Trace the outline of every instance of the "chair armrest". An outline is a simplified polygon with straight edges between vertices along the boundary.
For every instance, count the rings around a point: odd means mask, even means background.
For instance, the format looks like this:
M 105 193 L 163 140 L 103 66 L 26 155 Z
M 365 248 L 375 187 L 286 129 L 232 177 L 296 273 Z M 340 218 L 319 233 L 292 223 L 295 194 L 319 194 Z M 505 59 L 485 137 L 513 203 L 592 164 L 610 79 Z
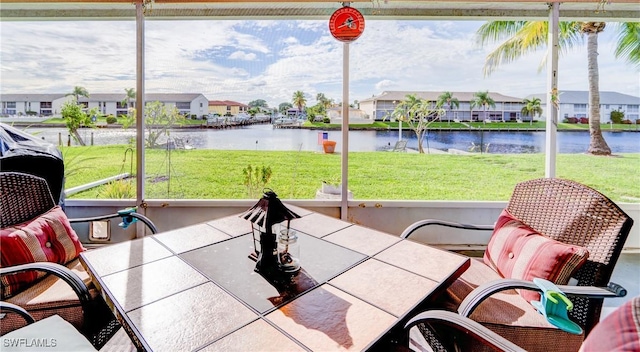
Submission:
M 461 316 L 457 313 L 440 310 L 433 310 L 420 313 L 409 320 L 405 325 L 405 331 L 418 324 L 435 322 L 455 328 L 466 334 L 471 335 L 476 339 L 493 348 L 503 351 L 521 352 L 525 350 L 478 323 L 466 317 Z
M 435 225 L 456 228 L 470 230 L 493 230 L 495 225 L 483 225 L 465 224 L 446 221 L 442 220 L 432 219 L 425 219 L 416 222 L 407 227 L 402 233 L 400 237 L 404 239 L 409 237 L 414 231 L 422 227 L 427 226 Z
M 110 214 L 92 217 L 81 218 L 77 218 L 69 219 L 70 223 L 77 223 L 104 220 L 114 218 L 120 218 L 123 216 L 118 213 L 113 213 L 115 214 Z M 132 212 L 125 215 L 141 220 L 151 231 L 154 235 L 158 232 L 157 228 L 151 220 L 145 216 L 136 212 Z
M 501 279 L 488 282 L 477 287 L 470 293 L 465 298 L 461 303 L 458 309 L 458 313 L 463 316 L 468 317 L 482 302 L 493 294 L 502 291 L 512 289 L 525 289 L 543 292 L 537 285 L 530 281 L 515 279 Z M 588 298 L 603 298 L 622 297 L 626 296 L 627 292 L 622 286 L 611 282 L 606 288 L 602 287 L 586 286 L 556 285 L 560 290 L 566 294 L 582 296 Z
M 19 315 L 26 321 L 27 325 L 35 322 L 35 320 L 26 310 L 19 306 L 8 302 L 0 301 L 0 311 L 8 311 L 16 314 Z M 4 318 L 4 314 L 3 314 L 1 318 Z
M 10 274 L 33 270 L 46 272 L 59 278 L 68 284 L 74 291 L 77 295 L 82 306 L 84 312 L 88 312 L 91 298 L 88 288 L 80 277 L 68 268 L 60 264 L 48 262 L 33 262 L 35 263 L 30 263 L 0 268 L 0 276 Z

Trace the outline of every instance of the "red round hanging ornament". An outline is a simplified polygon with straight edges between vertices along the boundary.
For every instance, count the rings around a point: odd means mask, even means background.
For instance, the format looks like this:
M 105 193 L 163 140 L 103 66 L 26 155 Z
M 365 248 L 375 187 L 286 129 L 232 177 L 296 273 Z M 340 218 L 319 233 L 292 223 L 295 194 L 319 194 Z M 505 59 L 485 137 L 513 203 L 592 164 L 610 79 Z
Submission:
M 343 42 L 351 42 L 356 40 L 363 32 L 365 27 L 365 23 L 363 15 L 356 9 L 351 7 L 345 6 L 335 11 L 330 18 L 329 23 L 329 29 L 334 38 Z

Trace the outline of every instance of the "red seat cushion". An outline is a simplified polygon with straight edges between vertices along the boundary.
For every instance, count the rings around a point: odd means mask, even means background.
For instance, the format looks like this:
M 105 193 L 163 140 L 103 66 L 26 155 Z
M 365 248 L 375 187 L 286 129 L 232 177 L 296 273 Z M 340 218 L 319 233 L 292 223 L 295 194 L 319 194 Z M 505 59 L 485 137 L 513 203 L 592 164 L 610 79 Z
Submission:
M 579 351 L 582 352 L 619 351 L 640 351 L 640 295 L 628 301 L 606 317 L 599 323 L 595 327 L 586 338 Z
M 57 206 L 46 213 L 28 222 L 5 228 L 0 230 L 0 267 L 6 267 L 35 262 L 52 262 L 64 265 L 78 257 L 79 253 L 85 250 L 71 226 L 61 207 Z M 29 271 L 21 273 L 2 276 L 0 280 L 2 288 L 2 299 L 10 297 L 40 278 L 45 275 L 43 272 Z
M 534 277 L 548 280 L 556 284 L 562 285 L 567 284 L 570 278 L 586 261 L 588 257 L 588 250 L 584 247 L 562 243 L 540 234 L 513 216 L 505 208 L 499 217 L 483 257 L 484 263 L 492 268 L 505 278 L 520 279 L 531 281 Z M 519 294 L 528 301 L 539 300 L 539 293 L 522 289 Z

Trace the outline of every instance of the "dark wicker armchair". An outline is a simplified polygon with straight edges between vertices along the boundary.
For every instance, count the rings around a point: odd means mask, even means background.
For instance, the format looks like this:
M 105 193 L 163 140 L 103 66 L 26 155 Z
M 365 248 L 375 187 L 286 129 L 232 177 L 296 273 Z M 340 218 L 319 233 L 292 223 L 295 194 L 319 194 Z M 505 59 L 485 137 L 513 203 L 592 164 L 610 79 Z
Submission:
M 517 184 L 508 203 L 506 210 L 538 233 L 560 242 L 586 248 L 589 254 L 586 263 L 577 270 L 572 277 L 577 280 L 577 286 L 561 286 L 575 305 L 569 315 L 570 319 L 580 325 L 585 333 L 581 336 L 571 335 L 552 326 L 524 299 L 514 289 L 541 290 L 529 281 L 505 279 L 481 260 L 473 260 L 470 269 L 451 285 L 438 305 L 446 309 L 457 311 L 464 316 L 468 316 L 507 339 L 528 350 L 539 351 L 577 350 L 581 342 L 599 320 L 604 298 L 625 295 L 624 289 L 616 287 L 612 290 L 600 290 L 593 288 L 607 286 L 626 239 L 634 221 L 608 198 L 594 189 L 573 181 L 555 178 L 541 178 Z M 435 225 L 474 230 L 492 230 L 493 226 L 467 225 L 435 220 L 424 220 L 412 224 L 403 232 L 402 237 L 407 238 L 417 229 L 426 226 Z M 430 334 L 420 326 L 425 334 Z
M 91 282 L 89 277 L 77 258 L 63 265 L 49 262 L 38 262 L 9 266 L 5 266 L 5 258 L 2 258 L 1 276 L 33 271 L 44 272 L 48 274 L 29 287 L 5 299 L 3 303 L 3 316 L 0 321 L 1 333 L 3 334 L 21 327 L 35 319 L 37 321 L 52 315 L 57 314 L 74 325 L 99 349 L 106 341 L 112 332 L 119 327 L 117 322 Z M 46 182 L 43 178 L 19 172 L 0 172 L 0 229 L 7 229 L 30 221 L 53 209 L 56 205 Z M 122 217 L 117 213 L 93 218 L 69 219 L 71 223 Z M 127 215 L 144 221 L 153 233 L 158 232 L 153 224 L 148 218 L 134 212 Z M 21 307 L 21 310 L 6 307 Z M 22 314 L 26 311 L 29 316 Z

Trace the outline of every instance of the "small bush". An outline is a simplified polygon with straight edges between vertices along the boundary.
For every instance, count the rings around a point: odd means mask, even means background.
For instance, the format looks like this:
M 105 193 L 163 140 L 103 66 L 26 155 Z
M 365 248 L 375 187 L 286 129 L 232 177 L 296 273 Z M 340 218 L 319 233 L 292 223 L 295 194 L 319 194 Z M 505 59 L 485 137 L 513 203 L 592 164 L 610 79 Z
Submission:
M 581 117 L 579 120 L 580 124 L 587 124 L 589 123 L 589 119 L 585 117 Z
M 563 120 L 564 123 L 571 123 L 573 124 L 578 123 L 578 119 L 575 117 L 570 117 Z
M 610 118 L 613 123 L 618 124 L 623 123 L 624 116 L 624 112 L 617 110 L 613 110 L 610 114 Z
M 118 122 L 117 118 L 115 116 L 111 115 L 109 115 L 106 119 L 107 124 L 114 124 Z
M 323 123 L 329 124 L 331 122 L 329 117 L 325 117 L 324 119 L 323 117 Z
M 118 180 L 107 183 L 103 188 L 100 194 L 101 198 L 114 199 L 128 199 L 135 198 L 135 190 L 131 181 L 127 180 Z
M 628 119 L 624 120 L 623 119 L 622 124 L 632 124 L 632 121 Z
M 243 169 L 244 180 L 244 184 L 247 188 L 247 193 L 249 198 L 255 198 L 260 197 L 262 193 L 264 188 L 271 178 L 272 174 L 272 168 L 263 166 L 259 167 L 257 166 L 253 167 L 249 164 L 246 168 Z

